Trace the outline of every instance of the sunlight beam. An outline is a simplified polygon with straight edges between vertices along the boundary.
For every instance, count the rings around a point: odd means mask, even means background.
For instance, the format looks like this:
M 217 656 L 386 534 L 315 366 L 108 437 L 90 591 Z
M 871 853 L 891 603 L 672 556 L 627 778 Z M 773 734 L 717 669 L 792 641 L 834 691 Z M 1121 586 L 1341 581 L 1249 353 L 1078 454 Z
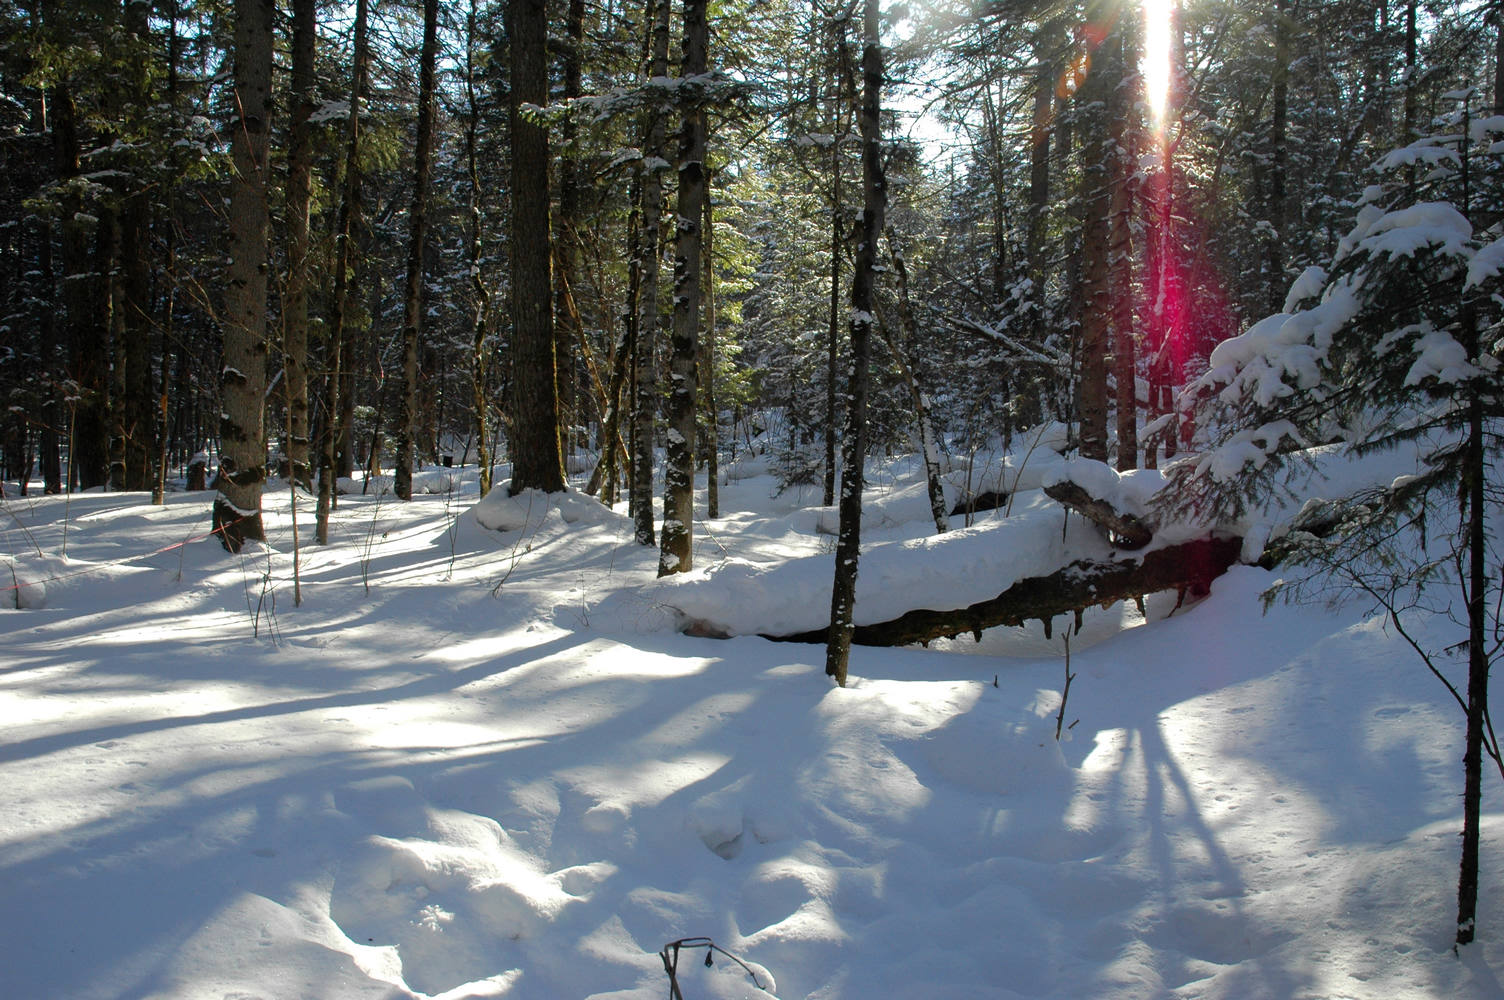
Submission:
M 1143 0 L 1145 46 L 1141 64 L 1146 98 L 1156 131 L 1163 132 L 1171 84 L 1172 70 L 1171 31 L 1175 0 Z

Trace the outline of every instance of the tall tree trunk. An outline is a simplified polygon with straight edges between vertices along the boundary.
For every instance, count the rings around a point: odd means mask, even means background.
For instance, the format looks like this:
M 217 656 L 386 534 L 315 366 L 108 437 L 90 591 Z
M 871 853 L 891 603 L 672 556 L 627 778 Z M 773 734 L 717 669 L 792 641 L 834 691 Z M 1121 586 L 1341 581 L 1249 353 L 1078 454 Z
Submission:
M 655 354 L 660 323 L 659 296 L 661 207 L 663 200 L 662 172 L 667 169 L 665 130 L 666 111 L 661 98 L 649 104 L 643 173 L 642 276 L 635 350 L 636 378 L 631 488 L 636 541 L 643 545 L 653 545 L 655 540 L 651 499 L 654 446 L 654 427 L 659 401 Z M 651 30 L 648 80 L 666 80 L 668 70 L 669 22 L 669 0 L 648 0 Z
M 112 206 L 102 206 L 97 214 L 99 219 L 96 248 L 96 267 L 103 280 L 100 321 L 108 333 L 108 365 L 106 418 L 108 427 L 108 490 L 123 491 L 128 488 L 126 481 L 127 429 L 124 403 L 126 392 L 126 339 L 122 253 L 122 229 L 120 213 Z
M 320 463 L 319 492 L 316 514 L 316 539 L 319 545 L 328 545 L 328 520 L 337 502 L 338 448 L 342 438 L 348 441 L 349 421 L 345 414 L 347 365 L 343 362 L 348 352 L 346 331 L 352 267 L 355 261 L 351 241 L 360 212 L 359 123 L 360 106 L 368 57 L 367 32 L 368 0 L 356 0 L 353 39 L 352 73 L 344 159 L 344 179 L 334 232 L 335 271 L 329 330 L 324 352 L 326 363 L 324 421 L 320 438 Z
M 1121 63 L 1112 57 L 1116 25 L 1093 54 L 1090 72 L 1078 95 L 1077 104 L 1082 113 L 1085 140 L 1082 179 L 1082 227 L 1081 232 L 1082 272 L 1081 311 L 1078 343 L 1079 369 L 1076 396 L 1080 424 L 1079 455 L 1106 462 L 1108 455 L 1108 420 L 1107 361 L 1111 345 L 1113 294 L 1111 267 L 1112 225 L 1112 189 L 1118 151 L 1107 116 L 1121 82 Z M 1109 4 L 1094 4 L 1092 23 L 1110 23 Z
M 117 405 L 120 417 L 117 427 L 122 436 L 123 488 L 138 491 L 149 488 L 156 449 L 151 354 L 152 319 L 149 234 L 150 224 L 149 204 L 145 193 L 137 191 L 126 198 L 120 211 L 120 314 L 118 322 L 123 335 L 116 361 L 122 370 Z
M 1488 611 L 1487 539 L 1485 532 L 1485 487 L 1488 469 L 1485 461 L 1483 408 L 1477 386 L 1469 389 L 1465 484 L 1466 494 L 1466 546 L 1468 553 L 1467 617 L 1469 630 L 1468 657 L 1467 721 L 1465 738 L 1462 849 L 1459 873 L 1457 945 L 1470 944 L 1475 938 L 1481 838 L 1482 752 L 1488 720 L 1488 685 L 1490 666 L 1486 631 Z M 1480 360 L 1476 320 L 1469 314 L 1466 319 L 1473 342 L 1471 354 L 1475 364 Z
M 1136 192 L 1133 178 L 1136 174 L 1137 144 L 1131 120 L 1132 100 L 1125 84 L 1116 87 L 1109 108 L 1109 131 L 1114 147 L 1110 174 L 1112 219 L 1110 237 L 1109 266 L 1112 297 L 1113 352 L 1117 437 L 1117 469 L 1124 471 L 1138 468 L 1136 332 L 1134 328 L 1134 299 L 1132 221 Z M 1126 67 L 1137 64 L 1136 48 L 1127 41 L 1132 18 L 1120 15 L 1119 31 L 1103 45 L 1111 49 L 1110 59 L 1117 64 L 1116 76 L 1122 81 Z
M 1290 21 L 1289 0 L 1274 0 L 1274 60 L 1272 82 L 1272 117 L 1270 129 L 1269 202 L 1268 215 L 1270 227 L 1266 254 L 1267 310 L 1273 314 L 1282 308 L 1287 289 L 1284 274 L 1285 269 L 1287 174 L 1288 76 Z
M 62 419 L 58 390 L 49 386 L 42 411 L 42 426 L 39 463 L 46 495 L 62 492 L 61 435 L 58 429 Z M 56 287 L 51 229 L 49 223 L 43 222 L 37 226 L 38 256 L 41 286 L 49 291 L 49 297 Z M 42 362 L 49 372 L 55 370 L 56 312 L 53 302 L 49 302 L 38 318 Z M 46 132 L 45 111 L 39 114 L 40 131 Z
M 1419 99 L 1418 88 L 1418 42 L 1419 36 L 1417 18 L 1418 0 L 1406 0 L 1405 13 L 1405 75 L 1403 87 L 1403 111 L 1401 144 L 1408 144 L 1418 138 Z M 1289 0 L 1277 0 L 1277 6 L 1282 10 Z M 1414 175 L 1413 169 L 1409 175 L 1413 197 Z
M 165 503 L 171 433 L 170 393 L 176 311 L 177 269 L 177 214 L 174 192 L 167 192 L 163 223 L 165 231 L 164 273 L 166 290 L 162 311 L 160 335 L 160 352 L 155 411 L 155 449 L 152 482 L 152 503 L 159 506 Z M 180 81 L 178 66 L 182 44 L 178 34 L 179 0 L 169 0 L 167 7 L 166 102 L 175 111 L 179 109 Z
M 514 411 L 512 444 L 513 474 L 510 491 L 514 495 L 528 488 L 561 493 L 565 486 L 559 437 L 557 387 L 551 301 L 551 260 L 548 177 L 549 156 L 548 125 L 529 118 L 523 106 L 544 107 L 548 102 L 547 15 L 545 0 L 507 0 L 507 24 L 510 40 L 511 96 L 509 111 L 512 144 L 511 299 Z
M 983 128 L 987 143 L 986 160 L 990 175 L 990 194 L 992 221 L 992 238 L 991 281 L 995 301 L 1001 302 L 1005 300 L 1011 280 L 1007 249 L 1008 217 L 1006 194 L 1010 178 L 1005 167 L 1005 155 L 1001 122 L 1004 102 L 1007 98 L 1004 81 L 998 81 L 998 91 L 995 97 L 991 83 L 982 87 Z
M 829 301 L 826 348 L 824 436 L 824 468 L 822 506 L 834 506 L 838 463 L 837 446 L 839 416 L 838 397 L 840 337 L 841 267 L 844 239 L 842 222 L 843 208 L 843 165 L 840 141 L 846 127 L 846 83 L 849 73 L 845 20 L 837 20 L 830 25 L 835 48 L 830 115 L 830 124 L 833 140 L 831 146 L 831 217 Z
M 1493 109 L 1495 115 L 1504 115 L 1504 0 L 1498 0 L 1494 6 L 1495 41 L 1493 91 Z
M 938 446 L 930 414 L 930 405 L 908 353 L 909 346 L 917 341 L 919 334 L 911 300 L 906 261 L 895 244 L 892 229 L 888 228 L 886 235 L 891 265 L 897 282 L 899 318 L 903 337 L 901 341 L 891 336 L 885 325 L 880 325 L 879 330 L 909 390 L 915 416 L 922 459 L 925 467 L 927 488 L 932 517 L 938 534 L 948 531 L 948 510 L 940 477 L 941 473 Z
M 705 333 L 703 345 L 704 362 L 703 393 L 707 415 L 705 451 L 707 462 L 707 491 L 706 514 L 708 519 L 719 518 L 719 447 L 718 406 L 716 392 L 716 323 L 715 268 L 713 249 L 714 222 L 712 193 L 714 173 L 710 172 L 707 178 L 707 195 L 704 202 L 703 240 L 704 276 L 704 311 Z
M 680 99 L 685 102 L 679 143 L 677 231 L 668 411 L 667 457 L 659 571 L 660 577 L 693 569 L 693 485 L 696 453 L 695 449 L 702 263 L 702 228 L 706 194 L 705 164 L 706 130 L 703 98 L 694 82 L 706 75 L 708 55 L 707 0 L 685 0 L 683 8 L 684 33 Z
M 152 312 L 150 227 L 152 206 L 139 178 L 131 178 L 131 188 L 120 207 L 123 350 L 115 360 L 125 368 L 120 405 L 125 449 L 124 488 L 139 491 L 149 489 L 156 450 L 151 353 Z M 124 6 L 124 27 L 138 42 L 145 53 L 150 37 L 148 0 L 127 0 Z M 136 76 L 131 99 L 144 109 L 153 98 L 145 71 Z
M 634 176 L 629 196 L 630 210 L 627 224 L 628 262 L 628 281 L 627 300 L 620 315 L 622 327 L 612 358 L 612 368 L 607 388 L 605 412 L 602 417 L 601 458 L 586 492 L 597 493 L 606 506 L 614 506 L 617 499 L 618 457 L 631 483 L 635 439 L 625 448 L 619 443 L 624 390 L 634 374 L 641 270 L 640 208 L 641 176 Z M 629 485 L 629 515 L 635 519 L 635 501 Z
M 289 471 L 294 483 L 310 486 L 307 353 L 308 349 L 308 292 L 310 283 L 309 228 L 312 183 L 313 133 L 310 119 L 316 107 L 315 78 L 316 0 L 293 0 L 291 53 L 292 57 L 291 93 L 292 115 L 288 155 L 287 204 L 287 274 L 283 289 L 283 353 Z
M 34 227 L 38 250 L 38 266 L 41 289 L 47 289 L 38 320 L 42 363 L 48 371 L 58 371 L 55 355 L 57 340 L 58 299 L 51 227 L 49 222 L 34 216 L 30 220 Z M 58 429 L 62 421 L 62 412 L 59 406 L 61 395 L 56 386 L 49 386 L 42 409 L 42 426 L 39 462 L 45 493 L 54 494 L 62 491 L 61 436 Z M 31 111 L 31 133 L 39 138 L 46 137 L 51 130 L 48 112 L 49 90 L 38 90 Z M 43 3 L 33 4 L 29 14 L 30 27 L 39 37 L 43 22 Z
M 229 264 L 227 268 L 223 326 L 224 352 L 221 379 L 221 456 L 212 521 L 227 551 L 238 552 L 246 540 L 265 538 L 260 511 L 266 459 L 262 403 L 266 389 L 266 324 L 269 215 L 267 197 L 267 174 L 272 105 L 272 72 L 274 0 L 235 0 L 234 70 L 236 115 L 231 125 L 232 176 L 229 215 Z
M 438 0 L 424 0 L 424 25 L 420 64 L 420 89 L 415 156 L 414 185 L 409 214 L 409 241 L 404 296 L 402 400 L 393 492 L 402 500 L 411 500 L 414 464 L 420 416 L 419 379 L 419 348 L 425 326 L 423 285 L 424 253 L 428 223 L 428 192 L 431 184 L 437 47 Z M 546 171 L 546 146 L 542 168 Z
M 1044 273 L 1043 253 L 1046 221 L 1050 198 L 1050 147 L 1054 91 L 1056 83 L 1056 68 L 1053 51 L 1053 31 L 1041 31 L 1037 37 L 1035 48 L 1036 65 L 1032 108 L 1030 153 L 1029 212 L 1025 252 L 1028 275 L 1035 286 L 1033 299 L 1043 301 L 1042 288 Z
M 68 488 L 90 489 L 106 483 L 108 459 L 104 415 L 106 388 L 102 364 L 108 356 L 108 328 L 100 326 L 97 305 L 101 293 L 89 246 L 90 222 L 85 210 L 80 172 L 80 146 L 77 108 L 67 84 L 59 84 L 52 89 L 52 133 L 55 170 L 64 187 L 61 203 L 62 310 L 71 386 L 67 389 L 70 434 Z
M 465 88 L 467 107 L 465 130 L 466 169 L 469 186 L 468 212 L 470 225 L 469 248 L 470 279 L 474 310 L 471 343 L 471 379 L 472 431 L 476 444 L 479 472 L 479 492 L 483 498 L 492 488 L 493 465 L 489 421 L 489 396 L 487 382 L 487 346 L 490 293 L 482 274 L 483 251 L 481 197 L 477 149 L 480 114 L 475 83 L 474 53 L 479 41 L 477 34 L 478 0 L 470 0 L 466 24 Z
M 578 306 L 572 295 L 577 269 L 577 248 L 579 244 L 580 186 L 579 151 L 575 148 L 577 128 L 572 114 L 561 125 L 558 214 L 554 221 L 555 287 L 555 335 L 556 379 L 561 433 L 564 438 L 566 455 L 573 454 L 575 446 L 574 428 L 586 422 L 581 415 L 576 384 L 576 346 L 583 336 Z M 565 100 L 574 100 L 582 95 L 582 55 L 585 11 L 584 0 L 569 0 L 566 12 L 562 70 Z
M 862 66 L 863 91 L 859 119 L 862 147 L 864 209 L 854 262 L 850 320 L 851 360 L 848 384 L 840 506 L 840 519 L 832 592 L 831 618 L 826 648 L 826 674 L 845 687 L 854 623 L 855 592 L 860 548 L 860 524 L 867 432 L 867 395 L 877 243 L 883 230 L 887 191 L 883 172 L 880 121 L 883 57 L 879 29 L 879 0 L 865 0 Z
M 1459 874 L 1457 945 L 1470 944 L 1475 938 L 1480 857 L 1483 747 L 1492 727 L 1488 706 L 1488 686 L 1490 667 L 1488 624 L 1488 544 L 1485 503 L 1488 468 L 1485 446 L 1484 404 L 1480 380 L 1487 376 L 1476 376 L 1466 387 L 1468 426 L 1462 482 L 1465 499 L 1464 529 L 1467 560 L 1466 602 L 1469 634 L 1468 657 L 1467 719 L 1464 752 L 1464 816 Z M 1470 363 L 1476 371 L 1484 371 L 1482 338 L 1476 311 L 1469 301 L 1461 308 L 1461 324 Z M 1471 166 L 1469 149 L 1472 120 L 1465 107 L 1461 133 L 1462 212 L 1471 220 Z

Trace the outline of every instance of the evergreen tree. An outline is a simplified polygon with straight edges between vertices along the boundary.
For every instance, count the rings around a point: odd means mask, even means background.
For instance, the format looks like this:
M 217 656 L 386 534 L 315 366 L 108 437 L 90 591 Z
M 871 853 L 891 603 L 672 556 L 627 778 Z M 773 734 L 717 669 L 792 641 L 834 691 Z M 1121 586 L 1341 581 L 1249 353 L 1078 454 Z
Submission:
M 1290 562 L 1316 570 L 1281 587 L 1288 598 L 1333 588 L 1371 596 L 1456 699 L 1465 714 L 1464 803 L 1457 942 L 1465 945 L 1476 935 L 1482 756 L 1486 752 L 1504 773 L 1504 761 L 1489 718 L 1487 692 L 1490 662 L 1499 650 L 1498 581 L 1503 559 L 1485 514 L 1504 500 L 1499 468 L 1504 413 L 1504 315 L 1504 226 L 1494 209 L 1504 197 L 1498 118 L 1475 123 L 1466 110 L 1447 117 L 1445 131 L 1398 150 L 1381 160 L 1388 183 L 1365 190 L 1354 227 L 1340 242 L 1327 269 L 1309 268 L 1290 290 L 1284 309 L 1213 350 L 1209 371 L 1189 387 L 1202 398 L 1197 420 L 1212 437 L 1205 453 L 1172 466 L 1166 495 L 1177 512 L 1236 516 L 1283 487 L 1279 473 L 1315 445 L 1341 446 L 1360 456 L 1379 449 L 1408 448 L 1417 454 L 1415 472 L 1377 488 L 1305 504 L 1290 536 L 1272 543 Z M 1451 588 L 1460 590 L 1466 610 L 1461 625 L 1467 682 L 1455 683 L 1446 672 L 1448 653 L 1425 645 L 1415 619 L 1449 613 Z

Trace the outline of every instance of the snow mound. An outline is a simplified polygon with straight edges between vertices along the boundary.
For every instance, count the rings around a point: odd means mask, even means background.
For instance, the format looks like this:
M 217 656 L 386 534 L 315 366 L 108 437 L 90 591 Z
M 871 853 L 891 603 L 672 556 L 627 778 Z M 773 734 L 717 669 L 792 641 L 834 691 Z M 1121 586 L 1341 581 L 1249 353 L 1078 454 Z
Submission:
M 467 516 L 482 528 L 492 531 L 506 532 L 538 529 L 553 511 L 564 524 L 582 524 L 595 525 L 620 522 L 622 518 L 594 498 L 581 493 L 570 491 L 550 494 L 537 490 L 526 490 L 515 496 L 508 495 L 508 482 L 498 484 L 469 510 Z
M 8 607 L 20 610 L 36 610 L 46 606 L 48 593 L 47 586 L 48 578 L 55 575 L 53 567 L 42 563 L 57 563 L 61 560 L 28 560 L 7 556 L 0 556 L 0 608 Z

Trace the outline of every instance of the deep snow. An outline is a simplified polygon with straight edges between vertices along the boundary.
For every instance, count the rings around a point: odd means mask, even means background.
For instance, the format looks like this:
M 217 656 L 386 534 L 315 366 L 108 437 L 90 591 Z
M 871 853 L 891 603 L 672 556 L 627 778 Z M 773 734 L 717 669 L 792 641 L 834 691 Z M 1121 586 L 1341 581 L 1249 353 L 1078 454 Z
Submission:
M 1503 796 L 1488 780 L 1480 943 L 1451 954 L 1459 820 L 1461 712 L 1395 635 L 1354 607 L 1258 607 L 1269 573 L 1241 567 L 1217 582 L 1209 599 L 1168 616 L 1174 597 L 1092 613 L 1072 645 L 1066 740 L 1053 736 L 1064 675 L 1062 618 L 1048 641 L 1038 626 L 918 649 L 853 651 L 851 688 L 830 686 L 819 647 L 680 636 L 667 594 L 692 591 L 745 622 L 823 613 L 832 544 L 820 510 L 750 469 L 722 487 L 723 518 L 697 527 L 698 584 L 655 583 L 657 551 L 636 547 L 626 518 L 578 495 L 476 501 L 474 470 L 426 475 L 433 492 L 405 505 L 387 496 L 345 496 L 327 549 L 311 545 L 312 500 L 300 498 L 303 606 L 294 608 L 288 493 L 267 493 L 269 543 L 230 557 L 207 533 L 210 494 L 173 494 L 162 509 L 133 494 L 8 499 L 0 516 L 0 560 L 1 614 L 0 995 L 19 998 L 616 998 L 668 996 L 659 949 L 673 939 L 704 934 L 751 964 L 765 987 L 790 998 L 1500 998 Z M 920 548 L 929 515 L 916 461 L 874 468 L 866 541 L 891 551 L 862 565 L 869 604 L 942 586 L 932 568 L 906 576 L 901 554 Z M 1059 547 L 1060 517 L 1030 490 L 945 543 L 972 560 L 944 586 L 996 594 L 1018 568 L 1053 556 L 1008 546 Z M 686 952 L 679 977 L 685 998 L 767 996 L 734 964 Z M 737 565 L 782 575 L 775 587 L 736 585 Z

